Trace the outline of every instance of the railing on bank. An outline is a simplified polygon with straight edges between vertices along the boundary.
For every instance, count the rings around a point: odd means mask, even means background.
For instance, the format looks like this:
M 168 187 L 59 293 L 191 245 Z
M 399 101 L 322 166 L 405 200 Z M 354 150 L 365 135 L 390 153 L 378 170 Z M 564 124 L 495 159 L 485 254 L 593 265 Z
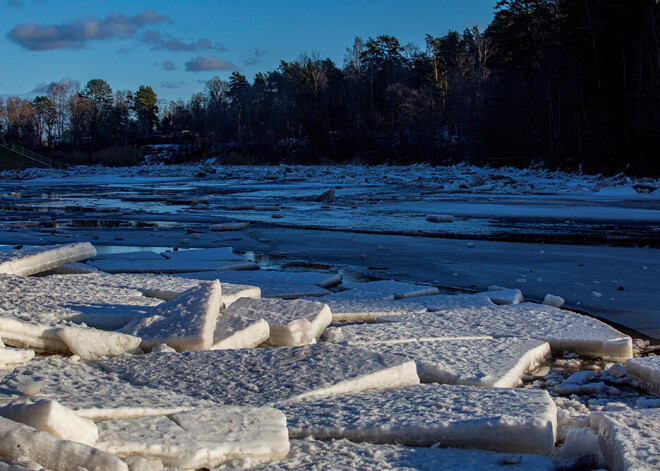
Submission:
M 7 142 L 0 143 L 0 147 L 5 148 L 25 157 L 31 159 L 48 166 L 60 169 L 66 166 L 60 162 L 51 159 L 22 146 L 13 143 Z

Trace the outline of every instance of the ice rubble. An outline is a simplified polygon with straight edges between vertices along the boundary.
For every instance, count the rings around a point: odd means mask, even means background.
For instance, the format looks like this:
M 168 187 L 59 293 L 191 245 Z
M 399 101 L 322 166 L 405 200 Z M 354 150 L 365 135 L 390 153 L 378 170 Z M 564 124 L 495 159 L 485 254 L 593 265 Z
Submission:
M 599 422 L 598 431 L 601 450 L 609 467 L 612 471 L 660 469 L 660 409 L 642 409 L 607 413 L 601 415 Z
M 74 262 L 87 259 L 96 255 L 96 251 L 92 244 L 85 242 L 80 243 L 26 248 L 8 251 L 0 253 L 0 273 L 28 276 L 49 270 Z
M 300 347 L 287 347 L 255 349 L 184 352 L 179 354 L 159 354 L 146 357 L 126 356 L 103 360 L 99 362 L 105 370 L 136 386 L 145 386 L 164 392 L 173 392 L 228 405 L 272 405 L 306 397 L 323 397 L 336 394 L 374 389 L 392 388 L 419 383 L 415 363 L 405 358 L 389 355 L 382 355 L 361 349 L 336 345 L 317 344 Z
M 369 392 L 292 402 L 281 407 L 288 419 L 290 438 L 311 436 L 323 440 L 343 438 L 358 442 L 391 443 L 418 446 L 428 446 L 439 442 L 444 447 L 476 448 L 504 452 L 550 454 L 553 450 L 557 428 L 555 404 L 546 391 L 518 389 L 482 388 L 451 385 L 419 385 L 403 388 L 374 392 Z
M 189 290 L 154 308 L 144 317 L 135 320 L 124 327 L 123 332 L 142 338 L 141 347 L 148 350 L 159 344 L 164 343 L 179 351 L 208 349 L 213 343 L 213 338 L 221 305 L 221 285 L 217 280 L 212 282 L 205 282 Z
M 270 329 L 270 335 L 267 341 L 270 345 L 279 346 L 297 346 L 314 343 L 319 338 L 326 328 L 332 321 L 332 315 L 328 306 L 319 302 L 302 300 L 262 299 L 241 298 L 223 311 L 227 314 L 254 320 L 263 319 L 268 322 Z
M 626 362 L 626 371 L 629 376 L 641 382 L 645 388 L 654 394 L 660 396 L 660 356 L 651 356 L 643 358 L 636 358 Z
M 224 407 L 178 413 L 167 416 L 157 416 L 141 420 L 131 419 L 105 421 L 99 424 L 99 438 L 96 447 L 124 459 L 134 455 L 161 461 L 163 465 L 184 469 L 211 468 L 237 459 L 246 460 L 256 463 L 284 458 L 289 450 L 289 442 L 285 416 L 281 411 L 267 407 Z

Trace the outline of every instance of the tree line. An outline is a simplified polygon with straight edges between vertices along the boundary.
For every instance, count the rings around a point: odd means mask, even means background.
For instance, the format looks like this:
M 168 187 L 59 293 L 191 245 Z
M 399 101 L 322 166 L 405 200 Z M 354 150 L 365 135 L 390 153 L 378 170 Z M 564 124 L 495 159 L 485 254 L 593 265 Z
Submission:
M 52 84 L 46 95 L 30 100 L 14 96 L 0 102 L 0 137 L 32 147 L 81 151 L 89 155 L 110 147 L 136 147 L 149 142 L 179 142 L 181 160 L 212 154 L 232 157 L 232 162 L 289 162 L 310 163 L 356 161 L 367 163 L 398 163 L 425 162 L 440 164 L 463 162 L 527 166 L 535 163 L 553 169 L 659 176 L 660 168 L 660 11 L 658 0 L 499 0 L 492 23 L 483 31 L 476 27 L 436 37 L 428 34 L 422 48 L 387 35 L 353 41 L 341 66 L 316 54 L 304 54 L 294 61 L 281 61 L 276 70 L 257 74 L 252 81 L 237 71 L 226 81 L 215 76 L 187 101 L 176 100 L 158 108 L 156 93 L 146 85 L 135 91 L 113 91 L 103 79 L 92 79 L 81 89 L 75 84 Z

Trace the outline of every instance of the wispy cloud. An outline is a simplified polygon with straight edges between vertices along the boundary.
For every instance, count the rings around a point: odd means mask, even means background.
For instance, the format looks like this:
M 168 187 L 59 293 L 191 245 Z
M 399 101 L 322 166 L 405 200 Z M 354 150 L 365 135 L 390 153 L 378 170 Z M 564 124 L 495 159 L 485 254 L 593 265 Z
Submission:
M 186 71 L 196 72 L 203 71 L 216 71 L 218 70 L 223 71 L 236 70 L 237 68 L 235 65 L 222 59 L 211 56 L 200 56 L 185 62 Z
M 227 49 L 220 43 L 212 43 L 209 39 L 201 38 L 191 42 L 185 42 L 184 40 L 156 31 L 151 30 L 145 32 L 140 38 L 141 41 L 151 46 L 151 50 L 185 51 L 190 52 L 205 50 L 213 50 L 217 52 L 223 52 Z
M 171 60 L 167 60 L 158 66 L 163 70 L 168 71 L 178 70 L 178 67 Z
M 253 52 L 252 50 L 250 57 L 245 61 L 245 65 L 252 66 L 258 65 L 261 61 L 267 54 L 267 52 L 259 48 L 256 48 Z
M 103 20 L 89 19 L 83 19 L 59 25 L 39 25 L 32 23 L 19 24 L 10 31 L 7 35 L 9 39 L 25 49 L 33 51 L 43 51 L 59 49 L 78 49 L 83 47 L 87 42 L 114 39 L 126 39 L 134 36 L 138 29 L 150 25 L 168 22 L 172 23 L 171 19 L 152 10 L 145 10 L 137 15 L 130 17 L 119 14 L 109 14 Z
M 177 89 L 187 84 L 183 81 L 161 81 L 160 84 L 161 87 L 171 89 Z
M 48 83 L 44 82 L 37 84 L 32 90 L 27 93 L 27 95 L 42 95 L 47 94 L 51 86 L 58 85 L 63 85 L 67 87 L 74 87 L 80 84 L 80 82 L 76 80 L 69 77 L 64 77 L 56 82 L 52 82 Z

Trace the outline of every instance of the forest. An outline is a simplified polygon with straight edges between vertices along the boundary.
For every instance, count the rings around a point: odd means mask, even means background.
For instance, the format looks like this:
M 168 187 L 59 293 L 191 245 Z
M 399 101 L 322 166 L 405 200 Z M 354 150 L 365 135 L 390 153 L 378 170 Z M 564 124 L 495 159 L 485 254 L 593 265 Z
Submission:
M 474 27 L 440 36 L 426 35 L 424 45 L 402 44 L 395 36 L 356 37 L 340 66 L 316 53 L 303 53 L 297 60 L 280 62 L 278 69 L 258 74 L 251 81 L 236 70 L 227 81 L 214 76 L 191 99 L 161 103 L 149 84 L 135 91 L 115 90 L 101 77 L 82 85 L 72 81 L 51 84 L 45 95 L 32 98 L 0 96 L 0 140 L 25 146 L 66 163 L 129 165 L 135 163 L 139 147 L 146 144 L 179 144 L 177 162 L 213 155 L 231 164 L 274 163 L 330 164 L 347 162 L 405 164 L 423 162 L 435 165 L 465 162 L 483 165 L 541 166 L 548 169 L 660 177 L 660 6 L 657 0 L 502 0 L 496 4 L 493 20 L 484 31 Z

